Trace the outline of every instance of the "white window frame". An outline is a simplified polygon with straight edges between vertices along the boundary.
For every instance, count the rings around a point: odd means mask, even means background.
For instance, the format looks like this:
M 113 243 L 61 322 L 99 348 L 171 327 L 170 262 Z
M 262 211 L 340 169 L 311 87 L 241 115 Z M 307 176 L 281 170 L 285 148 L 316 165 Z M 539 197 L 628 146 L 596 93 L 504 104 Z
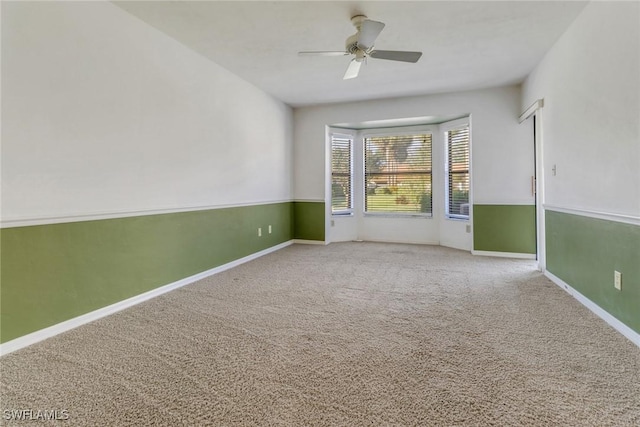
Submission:
M 354 189 L 355 185 L 354 180 L 354 149 L 356 136 L 350 133 L 349 133 L 331 129 L 329 133 L 329 184 L 331 192 L 330 195 L 330 207 L 329 207 L 332 216 L 352 216 L 354 211 Z M 350 172 L 350 190 L 349 198 L 350 206 L 346 209 L 333 211 L 333 171 L 332 166 L 333 162 L 333 143 L 334 137 L 350 140 L 350 162 L 349 166 Z
M 361 167 L 361 175 L 360 179 L 362 188 L 358 190 L 362 192 L 360 199 L 361 210 L 364 217 L 400 217 L 405 218 L 409 217 L 430 218 L 434 218 L 434 204 L 435 200 L 434 195 L 434 154 L 435 134 L 437 131 L 437 126 L 429 125 L 420 125 L 416 126 L 410 126 L 390 128 L 380 128 L 366 129 L 359 132 L 359 148 Z M 411 212 L 370 212 L 366 211 L 365 200 L 366 196 L 365 167 L 365 139 L 375 137 L 406 136 L 416 135 L 419 134 L 431 134 L 431 212 L 427 213 Z
M 472 188 L 473 184 L 472 175 L 472 130 L 470 117 L 466 117 L 461 119 L 455 120 L 441 124 L 440 127 L 441 134 L 443 138 L 444 154 L 444 215 L 446 219 L 457 221 L 470 221 L 472 210 Z M 458 130 L 467 126 L 469 130 L 469 163 L 468 167 L 469 181 L 469 195 L 468 199 L 469 207 L 469 215 L 449 214 L 449 159 L 448 132 L 451 131 Z

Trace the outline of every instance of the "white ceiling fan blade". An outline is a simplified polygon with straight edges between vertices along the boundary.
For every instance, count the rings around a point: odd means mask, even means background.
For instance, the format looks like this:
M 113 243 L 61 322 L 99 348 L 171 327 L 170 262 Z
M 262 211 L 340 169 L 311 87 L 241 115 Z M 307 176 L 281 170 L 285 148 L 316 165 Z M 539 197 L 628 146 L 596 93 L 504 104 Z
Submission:
M 301 51 L 303 52 L 298 52 L 298 55 L 303 56 L 344 56 L 349 55 L 349 53 L 345 51 Z
M 422 52 L 402 51 L 376 50 L 374 50 L 368 55 L 373 58 L 389 60 L 406 62 L 415 63 L 419 60 L 422 55 Z
M 353 59 L 350 63 L 345 74 L 343 78 L 345 80 L 354 78 L 358 76 L 359 72 L 362 62 L 357 60 L 358 59 Z
M 378 36 L 382 30 L 384 28 L 385 24 L 381 22 L 369 20 L 364 20 L 361 24 L 359 33 L 358 34 L 357 45 L 360 49 L 367 50 L 373 47 L 375 41 Z

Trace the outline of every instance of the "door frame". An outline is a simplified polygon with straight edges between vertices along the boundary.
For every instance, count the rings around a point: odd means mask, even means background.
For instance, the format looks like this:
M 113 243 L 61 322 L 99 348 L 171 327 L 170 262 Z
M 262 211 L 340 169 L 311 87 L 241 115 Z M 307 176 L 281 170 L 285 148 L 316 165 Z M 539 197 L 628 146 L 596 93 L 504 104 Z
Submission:
M 534 145 L 535 191 L 536 232 L 536 257 L 538 262 L 538 266 L 541 271 L 546 271 L 546 265 L 545 211 L 544 206 L 545 201 L 544 192 L 544 161 L 543 138 L 543 113 L 544 99 L 542 98 L 537 100 L 523 112 L 519 119 L 520 124 L 533 117 Z

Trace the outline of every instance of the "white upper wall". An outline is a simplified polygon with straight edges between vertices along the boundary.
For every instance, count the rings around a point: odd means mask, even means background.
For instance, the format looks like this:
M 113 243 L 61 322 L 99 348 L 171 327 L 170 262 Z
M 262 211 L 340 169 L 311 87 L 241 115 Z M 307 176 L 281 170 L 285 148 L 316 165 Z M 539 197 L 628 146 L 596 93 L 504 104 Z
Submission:
M 290 108 L 219 66 L 108 2 L 2 2 L 2 220 L 12 220 L 100 213 L 226 205 L 287 200 L 292 198 L 292 113 Z
M 518 124 L 518 118 L 521 112 L 520 86 L 508 86 L 497 88 L 465 92 L 338 104 L 294 109 L 294 198 L 298 200 L 325 200 L 325 126 L 337 123 L 355 123 L 380 120 L 432 116 L 456 117 L 472 114 L 472 164 L 473 198 L 475 204 L 533 204 L 534 200 L 531 194 L 531 179 L 534 169 L 533 127 L 526 124 Z
M 554 206 L 636 216 L 640 216 L 640 2 L 593 2 L 588 5 L 549 52 L 523 85 L 523 109 L 539 98 L 544 98 L 545 104 L 542 111 L 546 204 Z M 556 165 L 557 175 L 552 175 L 552 165 Z

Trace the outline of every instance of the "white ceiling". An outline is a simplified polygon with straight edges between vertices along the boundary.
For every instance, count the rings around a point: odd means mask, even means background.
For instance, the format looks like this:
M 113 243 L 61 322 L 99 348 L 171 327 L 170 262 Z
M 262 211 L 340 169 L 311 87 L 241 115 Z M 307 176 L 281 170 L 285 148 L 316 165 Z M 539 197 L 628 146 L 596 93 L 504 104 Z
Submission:
M 253 1 L 117 1 L 117 5 L 291 106 L 298 106 L 475 89 L 521 82 L 530 72 L 581 11 L 586 3 L 574 1 L 359 1 Z M 345 81 L 342 77 L 351 57 L 312 57 L 298 56 L 297 51 L 314 50 L 343 50 L 345 39 L 356 32 L 349 17 L 360 13 L 387 24 L 375 43 L 377 49 L 423 51 L 423 56 L 417 64 L 371 59 L 363 66 L 359 78 Z

